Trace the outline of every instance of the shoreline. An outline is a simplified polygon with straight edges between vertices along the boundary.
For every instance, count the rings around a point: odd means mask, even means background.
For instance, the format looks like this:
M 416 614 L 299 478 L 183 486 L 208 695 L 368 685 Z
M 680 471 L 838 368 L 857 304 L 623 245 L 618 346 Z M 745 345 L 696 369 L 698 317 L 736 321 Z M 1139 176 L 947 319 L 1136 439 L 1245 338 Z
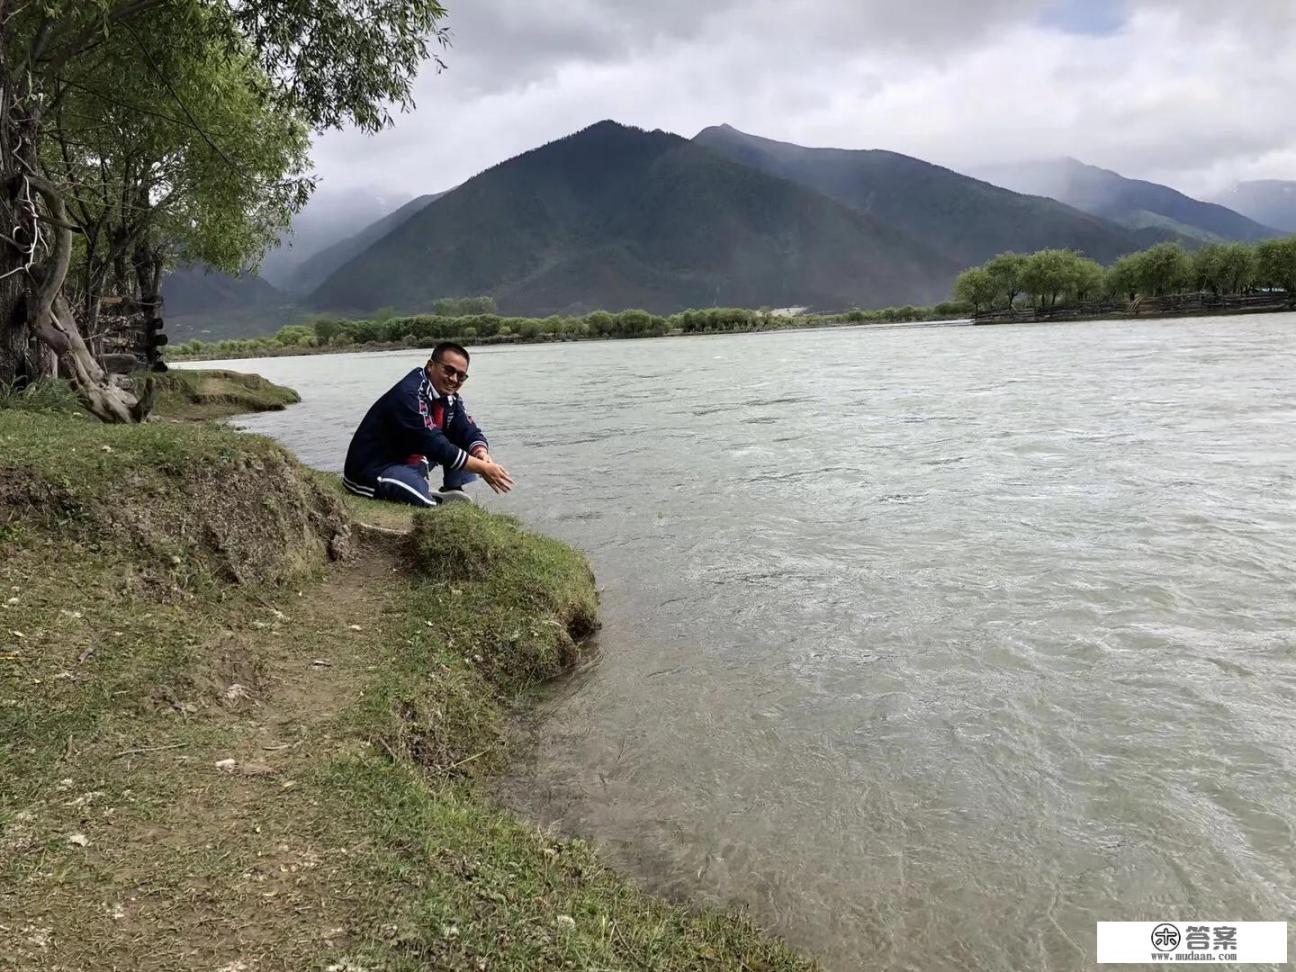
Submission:
M 1172 319 L 1198 317 L 1241 316 L 1275 313 L 1296 313 L 1296 303 L 1283 301 L 1258 306 L 1243 304 L 1231 307 L 1199 307 L 1188 309 L 1107 310 L 1090 313 L 1070 314 L 1062 307 L 1057 315 L 1028 313 L 1009 315 L 1002 312 L 971 318 L 970 323 L 977 326 L 1026 323 L 1055 324 L 1092 321 L 1132 321 Z
M 529 339 L 516 336 L 498 339 L 474 339 L 463 342 L 470 351 L 498 345 L 533 345 L 586 342 L 634 341 L 673 337 L 701 337 L 723 335 L 826 330 L 842 328 L 890 328 L 961 324 L 977 326 L 990 326 L 1004 324 L 1059 324 L 1105 320 L 1130 322 L 1199 317 L 1238 316 L 1296 312 L 1296 304 L 1276 304 L 1262 307 L 1202 308 L 1187 310 L 1108 311 L 1089 314 L 1057 316 L 1025 314 L 1008 317 L 937 318 L 899 321 L 839 321 L 707 331 L 689 331 L 675 330 L 659 335 L 611 336 L 548 336 Z M 280 348 L 226 353 L 217 351 L 171 358 L 167 363 L 180 365 L 195 362 L 360 353 L 424 350 L 436 342 L 412 345 L 402 342 L 372 342 L 364 344 L 318 347 L 293 346 Z
M 8 956 L 16 969 L 141 965 L 162 954 L 204 967 L 489 968 L 617 967 L 748 968 L 793 972 L 819 968 L 740 916 L 668 903 L 613 873 L 583 841 L 558 838 L 500 806 L 488 786 L 513 758 L 509 723 L 528 688 L 569 671 L 598 622 L 593 574 L 578 551 L 474 506 L 425 512 L 356 498 L 267 439 L 165 414 L 141 426 L 108 426 L 69 414 L 65 399 L 55 395 L 27 410 L 0 407 L 0 602 L 6 632 L 0 676 L 0 722 L 11 744 L 0 756 L 8 786 L 0 805 L 0 924 L 20 933 Z
M 460 342 L 471 351 L 498 345 L 534 345 L 595 342 L 636 341 L 681 337 L 705 337 L 738 334 L 773 333 L 791 331 L 814 331 L 844 328 L 885 328 L 964 323 L 973 323 L 971 318 L 934 317 L 911 320 L 849 321 L 817 321 L 810 323 L 700 331 L 673 330 L 660 334 L 613 336 L 544 336 L 525 338 L 515 335 L 502 338 L 464 339 Z M 167 364 L 181 364 L 191 362 L 288 357 L 377 352 L 426 350 L 437 342 L 433 341 L 411 345 L 403 342 L 371 342 L 359 344 L 318 347 L 292 346 L 236 354 L 203 352 L 197 355 L 185 355 L 168 359 Z M 252 338 L 235 340 L 259 340 Z

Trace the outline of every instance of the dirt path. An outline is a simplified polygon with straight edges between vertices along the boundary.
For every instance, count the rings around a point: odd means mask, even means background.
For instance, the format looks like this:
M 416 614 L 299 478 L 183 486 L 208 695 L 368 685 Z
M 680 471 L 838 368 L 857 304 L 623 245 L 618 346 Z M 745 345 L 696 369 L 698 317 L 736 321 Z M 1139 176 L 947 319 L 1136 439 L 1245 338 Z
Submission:
M 352 563 L 334 566 L 317 588 L 259 603 L 263 609 L 204 638 L 210 663 L 186 685 L 165 692 L 152 716 L 71 749 L 39 802 L 19 814 L 5 837 L 11 851 L 27 852 L 36 862 L 26 879 L 0 896 L 0 968 L 29 970 L 202 969 L 239 972 L 316 968 L 322 955 L 342 952 L 366 910 L 347 860 L 357 849 L 319 806 L 319 777 L 331 760 L 364 743 L 347 736 L 342 720 L 363 689 L 375 639 L 381 639 L 395 558 L 382 544 L 368 544 Z

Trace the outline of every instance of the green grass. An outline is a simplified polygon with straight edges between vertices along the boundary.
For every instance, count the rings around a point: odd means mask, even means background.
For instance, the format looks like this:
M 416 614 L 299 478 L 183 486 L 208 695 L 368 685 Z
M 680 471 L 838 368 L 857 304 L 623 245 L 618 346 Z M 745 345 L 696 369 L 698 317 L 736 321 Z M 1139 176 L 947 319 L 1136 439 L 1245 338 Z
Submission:
M 593 578 L 582 555 L 470 505 L 415 513 L 342 495 L 336 479 L 304 470 L 275 444 L 204 424 L 155 423 L 126 429 L 57 414 L 0 410 L 0 734 L 0 939 L 12 969 L 102 968 L 423 969 L 801 969 L 813 967 L 739 917 L 679 907 L 645 893 L 606 868 L 585 844 L 545 833 L 507 813 L 488 793 L 485 780 L 508 765 L 511 721 L 538 682 L 570 667 L 597 621 Z M 411 531 L 363 543 L 349 530 L 355 519 Z
M 138 377 L 152 382 L 156 396 L 151 416 L 192 421 L 211 420 L 244 413 L 281 410 L 301 400 L 296 390 L 275 384 L 258 375 L 219 370 L 172 370 L 161 374 L 138 373 Z M 0 386 L 0 411 L 88 417 L 69 384 L 62 380 L 44 380 L 15 391 Z
M 300 396 L 292 389 L 272 383 L 259 375 L 217 370 L 174 370 L 155 376 L 157 395 L 154 413 L 160 416 L 196 420 L 220 418 L 242 413 L 281 410 L 300 401 Z

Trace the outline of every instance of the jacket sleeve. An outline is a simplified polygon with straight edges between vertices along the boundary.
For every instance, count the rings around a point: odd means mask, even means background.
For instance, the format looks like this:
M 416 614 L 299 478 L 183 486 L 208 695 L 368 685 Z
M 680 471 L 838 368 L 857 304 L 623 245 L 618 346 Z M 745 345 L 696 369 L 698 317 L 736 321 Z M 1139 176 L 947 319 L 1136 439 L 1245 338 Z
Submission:
M 454 444 L 447 435 L 432 424 L 426 412 L 426 406 L 416 387 L 409 391 L 402 388 L 392 408 L 392 422 L 405 442 L 404 452 L 423 454 L 434 463 L 442 465 L 451 470 L 460 470 L 466 463 L 469 456 L 468 452 Z
M 464 447 L 469 454 L 473 453 L 479 448 L 489 449 L 489 444 L 484 434 L 475 423 L 467 411 L 466 404 L 460 396 L 457 402 L 458 407 L 455 411 L 450 430 L 453 437 L 457 442 L 464 443 Z

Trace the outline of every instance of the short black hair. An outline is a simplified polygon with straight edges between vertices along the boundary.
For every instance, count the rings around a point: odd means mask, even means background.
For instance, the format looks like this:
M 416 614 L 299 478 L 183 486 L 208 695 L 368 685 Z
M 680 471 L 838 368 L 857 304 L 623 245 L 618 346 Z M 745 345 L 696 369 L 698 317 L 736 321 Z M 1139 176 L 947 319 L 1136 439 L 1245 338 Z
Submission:
M 466 362 L 470 362 L 470 356 L 467 350 L 460 345 L 456 343 L 448 341 L 441 341 L 434 346 L 431 355 L 431 360 L 438 362 L 442 361 L 443 354 L 448 351 L 456 353 L 463 357 Z

